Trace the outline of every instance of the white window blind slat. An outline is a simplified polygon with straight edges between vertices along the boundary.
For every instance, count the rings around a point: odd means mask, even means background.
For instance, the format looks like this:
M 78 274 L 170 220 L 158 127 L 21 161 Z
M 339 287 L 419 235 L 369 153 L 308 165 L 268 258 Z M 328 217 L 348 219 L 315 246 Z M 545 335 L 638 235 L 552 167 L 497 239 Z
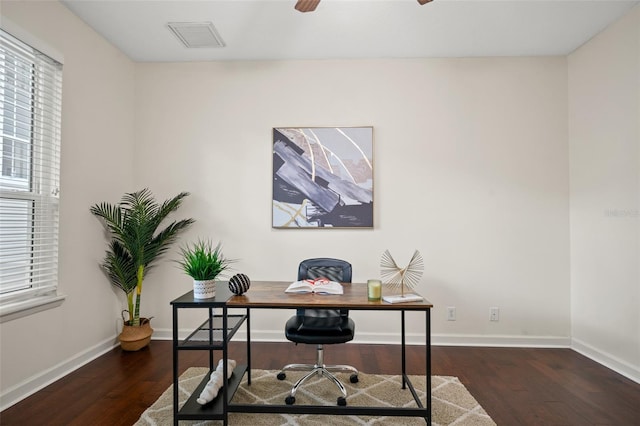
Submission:
M 11 305 L 47 294 L 56 292 L 58 281 L 58 205 L 60 157 L 62 68 L 60 64 L 16 39 L 0 29 L 0 250 L 0 307 Z

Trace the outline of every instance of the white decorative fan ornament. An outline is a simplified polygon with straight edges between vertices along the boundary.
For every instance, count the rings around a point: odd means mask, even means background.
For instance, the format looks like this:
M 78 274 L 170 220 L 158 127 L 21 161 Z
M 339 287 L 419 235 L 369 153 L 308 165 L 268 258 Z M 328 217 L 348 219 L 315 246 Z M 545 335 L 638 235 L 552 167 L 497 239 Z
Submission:
M 408 265 L 404 268 L 400 268 L 395 261 L 388 250 L 385 250 L 381 259 L 381 276 L 384 283 L 389 285 L 393 289 L 400 287 L 401 294 L 404 298 L 404 290 L 405 284 L 409 289 L 413 288 L 420 282 L 424 268 L 423 258 L 417 249 L 415 251 Z

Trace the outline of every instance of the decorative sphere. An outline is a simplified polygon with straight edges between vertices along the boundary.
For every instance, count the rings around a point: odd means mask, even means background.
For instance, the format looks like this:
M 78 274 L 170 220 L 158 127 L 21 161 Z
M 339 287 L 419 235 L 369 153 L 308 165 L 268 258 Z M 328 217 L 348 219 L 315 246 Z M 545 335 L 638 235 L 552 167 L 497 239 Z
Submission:
M 237 295 L 241 295 L 249 289 L 250 285 L 250 280 L 248 276 L 240 273 L 235 275 L 230 278 L 229 283 L 229 288 L 231 292 Z

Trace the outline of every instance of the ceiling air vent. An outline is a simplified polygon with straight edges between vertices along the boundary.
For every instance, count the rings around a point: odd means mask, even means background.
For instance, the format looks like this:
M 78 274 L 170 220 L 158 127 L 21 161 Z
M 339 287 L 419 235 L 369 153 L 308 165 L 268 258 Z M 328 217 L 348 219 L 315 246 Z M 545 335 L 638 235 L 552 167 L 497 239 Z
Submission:
M 171 22 L 167 24 L 170 29 L 187 48 L 217 48 L 226 46 L 224 42 L 211 22 Z

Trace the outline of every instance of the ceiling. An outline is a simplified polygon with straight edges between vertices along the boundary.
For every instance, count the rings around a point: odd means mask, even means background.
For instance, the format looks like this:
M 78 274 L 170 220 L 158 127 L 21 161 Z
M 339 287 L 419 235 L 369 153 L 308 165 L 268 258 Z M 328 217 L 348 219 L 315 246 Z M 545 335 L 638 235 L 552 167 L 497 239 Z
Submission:
M 145 0 L 61 0 L 70 10 L 135 61 L 185 61 L 376 58 L 455 57 L 567 55 L 623 15 L 640 1 L 602 0 L 437 0 L 422 6 L 415 0 L 322 0 L 315 12 L 302 13 L 294 10 L 295 0 L 201 0 L 197 1 Z M 213 23 L 226 46 L 217 48 L 186 48 L 167 27 L 167 22 L 194 22 L 209 21 Z

